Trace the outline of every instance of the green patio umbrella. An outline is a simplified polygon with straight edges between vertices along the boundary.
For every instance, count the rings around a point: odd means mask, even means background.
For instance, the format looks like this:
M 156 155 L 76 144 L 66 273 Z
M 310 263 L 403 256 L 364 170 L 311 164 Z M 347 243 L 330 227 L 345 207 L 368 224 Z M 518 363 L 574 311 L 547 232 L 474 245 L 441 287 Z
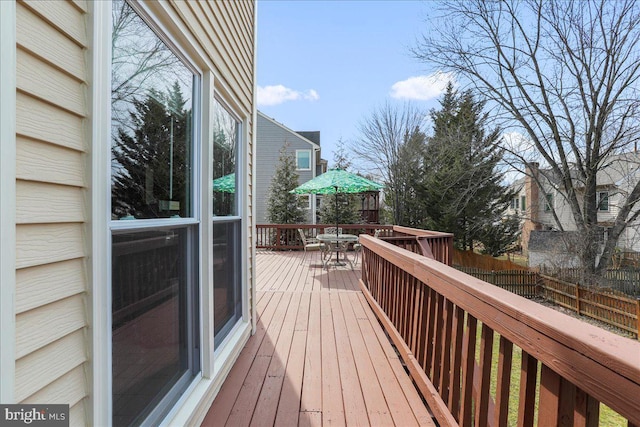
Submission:
M 334 168 L 310 180 L 290 191 L 291 193 L 300 194 L 336 194 L 336 236 L 337 238 L 339 225 L 338 210 L 338 193 L 360 193 L 370 191 L 381 190 L 384 186 L 360 176 L 338 168 Z M 336 251 L 336 258 L 339 256 Z
M 213 180 L 213 190 L 215 191 L 231 193 L 235 193 L 235 172 L 227 175 L 217 178 Z

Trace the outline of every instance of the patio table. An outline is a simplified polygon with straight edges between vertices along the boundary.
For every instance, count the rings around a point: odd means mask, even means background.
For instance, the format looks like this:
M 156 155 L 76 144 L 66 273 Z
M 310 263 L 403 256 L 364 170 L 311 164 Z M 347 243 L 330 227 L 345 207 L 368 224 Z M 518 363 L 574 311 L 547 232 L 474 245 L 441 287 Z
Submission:
M 347 257 L 346 253 L 349 243 L 353 243 L 358 242 L 358 236 L 349 234 L 337 234 L 329 233 L 331 234 L 324 233 L 326 234 L 318 234 L 316 237 L 317 240 L 325 244 L 326 252 L 323 256 L 323 262 L 326 267 L 331 260 L 331 255 L 334 251 L 336 253 L 335 266 L 343 266 L 347 264 L 339 260 L 339 253 L 344 253 L 344 260 L 350 263 L 352 270 L 353 268 L 353 263 Z M 324 258 L 328 258 L 326 263 Z

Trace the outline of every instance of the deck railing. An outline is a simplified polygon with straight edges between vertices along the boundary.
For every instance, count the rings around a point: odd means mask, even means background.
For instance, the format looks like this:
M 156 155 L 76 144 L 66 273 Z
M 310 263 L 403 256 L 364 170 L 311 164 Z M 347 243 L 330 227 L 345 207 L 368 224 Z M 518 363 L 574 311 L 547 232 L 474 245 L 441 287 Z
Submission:
M 297 230 L 302 229 L 307 237 L 314 237 L 318 234 L 322 234 L 326 228 L 335 227 L 337 226 L 334 224 L 256 224 L 257 245 L 257 249 L 289 250 L 302 250 L 303 246 Z M 377 229 L 382 230 L 382 236 L 393 235 L 393 226 L 389 225 L 371 224 L 338 224 L 343 231 L 343 233 L 356 235 L 367 234 L 373 235 Z
M 397 347 L 418 387 L 441 425 L 506 426 L 508 422 L 523 426 L 548 426 L 567 425 L 598 426 L 600 401 L 628 420 L 628 426 L 640 426 L 640 343 L 611 333 L 530 301 L 463 273 L 436 260 L 408 251 L 382 239 L 362 235 L 363 255 L 361 288 Z M 425 235 L 421 232 L 393 228 L 398 233 Z M 434 255 L 440 250 L 431 246 Z M 508 421 L 510 410 L 515 414 Z

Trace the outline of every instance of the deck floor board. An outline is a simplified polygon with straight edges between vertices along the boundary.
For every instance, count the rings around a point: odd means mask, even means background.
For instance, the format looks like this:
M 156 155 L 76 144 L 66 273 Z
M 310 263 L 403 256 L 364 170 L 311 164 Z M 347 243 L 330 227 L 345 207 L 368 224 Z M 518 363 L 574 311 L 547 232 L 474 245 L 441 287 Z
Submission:
M 256 333 L 250 338 L 221 388 L 203 422 L 202 426 L 264 426 L 395 425 L 399 426 L 434 425 L 431 416 L 403 367 L 392 346 L 360 291 L 358 281 L 360 275 L 359 264 L 353 271 L 350 266 L 324 269 L 318 253 L 309 252 L 303 262 L 303 252 L 265 252 L 258 253 L 256 262 L 257 276 L 257 307 L 258 319 Z

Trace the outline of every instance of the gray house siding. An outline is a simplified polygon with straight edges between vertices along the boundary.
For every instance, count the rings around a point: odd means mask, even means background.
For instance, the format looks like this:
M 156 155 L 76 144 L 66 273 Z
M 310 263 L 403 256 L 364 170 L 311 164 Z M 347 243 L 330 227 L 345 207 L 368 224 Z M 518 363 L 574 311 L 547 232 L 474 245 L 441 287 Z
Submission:
M 316 157 L 315 152 L 319 150 L 320 146 L 282 125 L 258 111 L 257 118 L 256 143 L 257 148 L 256 153 L 257 166 L 256 175 L 256 223 L 267 223 L 266 217 L 267 201 L 273 175 L 278 163 L 280 150 L 285 143 L 290 143 L 287 152 L 294 156 L 297 150 L 310 150 L 311 156 L 311 170 L 297 170 L 300 185 L 316 176 Z M 309 209 L 308 222 L 312 223 L 316 211 Z

